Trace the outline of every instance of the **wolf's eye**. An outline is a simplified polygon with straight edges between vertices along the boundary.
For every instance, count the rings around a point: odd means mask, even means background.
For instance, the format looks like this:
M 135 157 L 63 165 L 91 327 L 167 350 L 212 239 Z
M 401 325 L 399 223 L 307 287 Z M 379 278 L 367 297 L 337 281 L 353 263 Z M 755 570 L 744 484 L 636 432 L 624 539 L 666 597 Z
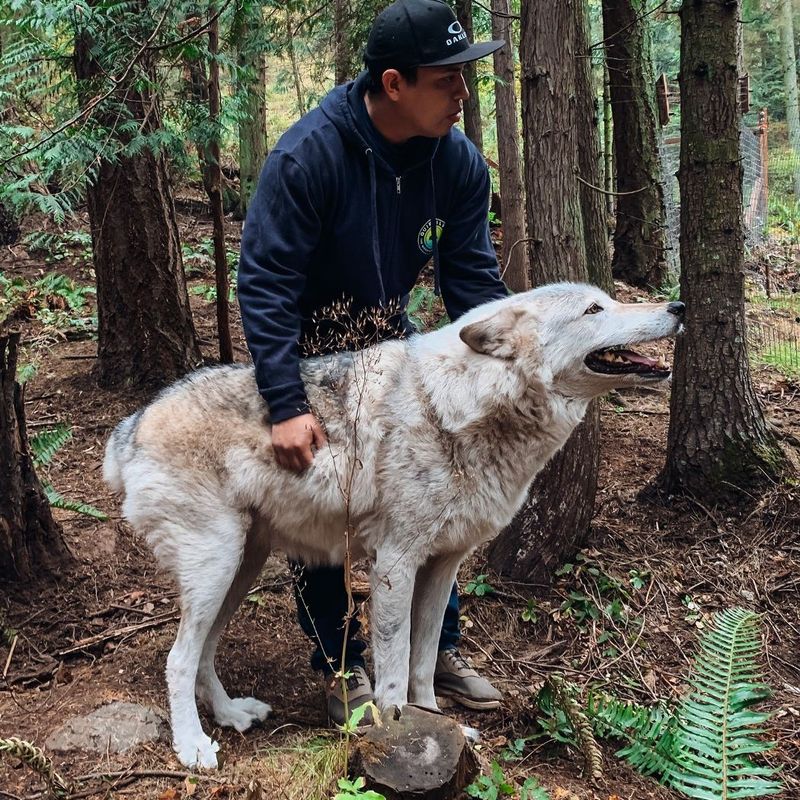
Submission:
M 593 303 L 584 313 L 587 315 L 596 314 L 603 311 L 602 307 L 596 303 Z

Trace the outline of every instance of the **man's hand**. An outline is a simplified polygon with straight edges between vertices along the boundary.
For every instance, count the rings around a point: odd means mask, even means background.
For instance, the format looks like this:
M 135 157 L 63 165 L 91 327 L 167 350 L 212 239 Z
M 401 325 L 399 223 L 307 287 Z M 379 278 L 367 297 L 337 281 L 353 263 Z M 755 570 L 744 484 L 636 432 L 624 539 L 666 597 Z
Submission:
M 314 450 L 322 447 L 327 441 L 321 425 L 313 414 L 307 413 L 272 425 L 272 444 L 277 464 L 283 468 L 299 473 L 311 465 L 314 455 Z

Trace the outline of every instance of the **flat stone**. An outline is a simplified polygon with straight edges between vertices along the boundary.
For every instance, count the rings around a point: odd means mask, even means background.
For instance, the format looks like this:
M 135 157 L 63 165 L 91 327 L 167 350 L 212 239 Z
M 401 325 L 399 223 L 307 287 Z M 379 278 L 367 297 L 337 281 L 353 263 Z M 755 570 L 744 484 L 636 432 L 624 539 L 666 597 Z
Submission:
M 45 743 L 47 749 L 58 752 L 81 750 L 102 753 L 122 753 L 142 743 L 155 741 L 164 736 L 167 730 L 167 724 L 163 712 L 157 709 L 127 702 L 114 702 L 99 708 L 85 716 L 72 718 L 48 737 Z

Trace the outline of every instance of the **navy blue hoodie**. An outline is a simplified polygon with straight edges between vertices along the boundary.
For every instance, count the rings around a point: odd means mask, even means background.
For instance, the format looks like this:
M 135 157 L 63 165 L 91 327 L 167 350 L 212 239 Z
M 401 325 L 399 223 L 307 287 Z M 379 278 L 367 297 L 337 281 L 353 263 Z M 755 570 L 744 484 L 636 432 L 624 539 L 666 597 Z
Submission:
M 246 218 L 241 246 L 238 292 L 245 334 L 254 363 L 258 388 L 268 405 L 273 423 L 309 411 L 299 368 L 300 342 L 319 333 L 318 313 L 344 299 L 351 315 L 396 303 L 402 311 L 422 268 L 434 255 L 436 278 L 451 320 L 480 304 L 506 295 L 489 235 L 487 212 L 490 188 L 488 169 L 476 148 L 456 127 L 441 139 L 417 137 L 398 147 L 386 141 L 373 126 L 364 102 L 368 74 L 363 73 L 353 82 L 336 88 L 285 133 L 268 156 Z M 398 335 L 410 329 L 404 313 L 395 314 L 390 323 Z M 432 219 L 437 219 L 438 243 L 431 237 Z

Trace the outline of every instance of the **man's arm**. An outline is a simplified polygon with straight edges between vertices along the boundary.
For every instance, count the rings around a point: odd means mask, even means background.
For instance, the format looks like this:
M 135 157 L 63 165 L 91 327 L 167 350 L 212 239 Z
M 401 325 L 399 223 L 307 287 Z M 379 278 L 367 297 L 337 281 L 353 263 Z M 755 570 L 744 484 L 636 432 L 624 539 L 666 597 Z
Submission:
M 490 238 L 488 219 L 490 192 L 490 181 L 488 169 L 479 153 L 471 147 L 472 158 L 465 167 L 465 185 L 458 192 L 457 210 L 449 215 L 439 246 L 442 296 L 448 314 L 452 321 L 480 304 L 507 296 L 508 292 L 500 277 L 496 254 Z
M 253 359 L 258 388 L 268 405 L 273 426 L 272 442 L 279 465 L 298 471 L 312 463 L 312 445 L 321 446 L 325 441 L 321 426 L 310 411 L 300 374 L 298 344 L 301 328 L 298 300 L 305 286 L 309 259 L 320 237 L 321 224 L 313 188 L 306 172 L 289 154 L 275 151 L 268 159 L 262 171 L 256 193 L 249 209 L 243 232 L 238 279 L 238 294 L 246 340 Z

